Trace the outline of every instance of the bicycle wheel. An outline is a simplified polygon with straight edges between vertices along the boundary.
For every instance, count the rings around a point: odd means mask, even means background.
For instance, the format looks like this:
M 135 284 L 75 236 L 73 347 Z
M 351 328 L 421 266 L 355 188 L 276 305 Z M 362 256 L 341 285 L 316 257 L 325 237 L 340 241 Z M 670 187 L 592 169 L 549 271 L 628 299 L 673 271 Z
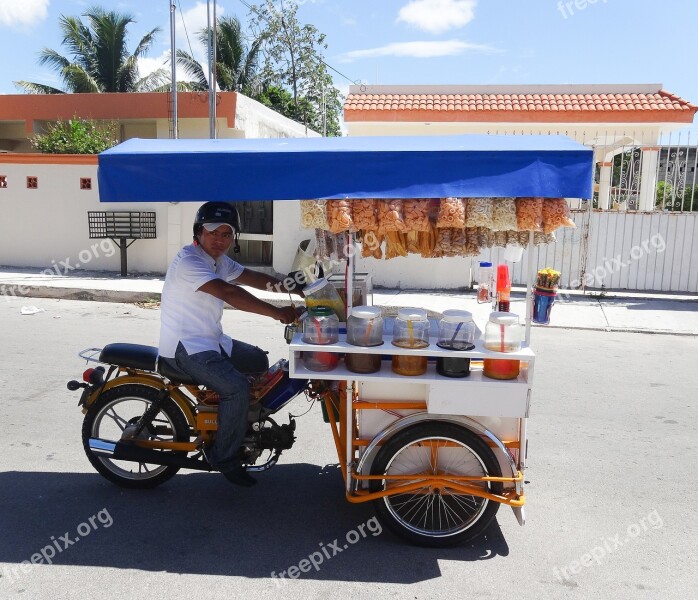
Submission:
M 490 477 L 501 477 L 501 469 L 493 452 L 475 433 L 454 423 L 438 422 L 426 422 L 415 425 L 397 433 L 384 444 L 376 456 L 371 471 L 371 475 L 415 475 L 415 480 L 372 480 L 368 490 L 376 492 L 419 481 L 421 476 L 428 475 Z M 374 507 L 379 518 L 393 533 L 415 544 L 436 547 L 452 546 L 470 540 L 481 534 L 492 521 L 500 504 L 482 497 L 462 493 L 450 486 L 447 478 L 443 485 L 431 486 L 426 483 L 418 489 L 373 500 Z M 490 493 L 501 493 L 503 484 L 495 482 L 469 482 Z

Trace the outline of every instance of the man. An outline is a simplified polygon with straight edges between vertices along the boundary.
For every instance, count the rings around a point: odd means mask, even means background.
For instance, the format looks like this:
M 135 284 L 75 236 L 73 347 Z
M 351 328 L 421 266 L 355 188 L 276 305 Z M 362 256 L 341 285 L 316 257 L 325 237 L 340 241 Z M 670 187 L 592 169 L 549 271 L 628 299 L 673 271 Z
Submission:
M 287 289 L 273 277 L 247 269 L 227 256 L 231 244 L 237 240 L 240 230 L 237 208 L 225 202 L 207 202 L 197 212 L 193 228 L 194 242 L 180 250 L 168 269 L 162 294 L 161 307 L 160 359 L 185 372 L 196 381 L 219 394 L 218 429 L 215 444 L 207 454 L 209 463 L 237 485 L 250 486 L 256 483 L 241 464 L 239 449 L 246 432 L 250 385 L 245 374 L 262 372 L 268 369 L 267 353 L 255 346 L 232 339 L 223 333 L 221 322 L 225 302 L 237 309 L 270 317 L 288 325 L 296 319 L 296 311 L 292 306 L 276 307 L 259 299 L 239 286 L 244 285 L 259 289 Z

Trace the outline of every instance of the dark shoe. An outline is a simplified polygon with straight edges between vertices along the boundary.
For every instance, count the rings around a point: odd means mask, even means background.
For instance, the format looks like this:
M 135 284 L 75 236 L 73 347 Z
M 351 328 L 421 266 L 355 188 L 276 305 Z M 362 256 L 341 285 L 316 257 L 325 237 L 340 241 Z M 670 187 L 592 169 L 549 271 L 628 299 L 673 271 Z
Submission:
M 233 484 L 245 487 L 253 487 L 258 481 L 250 475 L 248 473 L 244 467 L 240 466 L 232 470 L 223 472 L 222 473 L 225 478 Z

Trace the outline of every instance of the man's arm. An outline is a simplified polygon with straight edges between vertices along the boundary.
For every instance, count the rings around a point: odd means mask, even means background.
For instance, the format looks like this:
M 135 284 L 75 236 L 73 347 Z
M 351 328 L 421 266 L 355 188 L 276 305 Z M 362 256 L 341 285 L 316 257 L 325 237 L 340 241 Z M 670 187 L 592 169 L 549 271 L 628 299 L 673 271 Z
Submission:
M 197 290 L 211 295 L 222 300 L 237 309 L 273 318 L 285 324 L 293 323 L 297 315 L 295 310 L 292 306 L 277 307 L 257 298 L 237 285 L 233 285 L 220 279 L 214 279 L 202 285 Z M 242 276 L 234 281 L 239 282 Z
M 293 277 L 288 277 L 283 280 L 279 280 L 266 274 L 245 268 L 241 275 L 234 280 L 236 284 L 240 284 L 264 291 L 270 291 L 282 293 L 292 293 L 302 297 L 302 293 L 301 288 Z

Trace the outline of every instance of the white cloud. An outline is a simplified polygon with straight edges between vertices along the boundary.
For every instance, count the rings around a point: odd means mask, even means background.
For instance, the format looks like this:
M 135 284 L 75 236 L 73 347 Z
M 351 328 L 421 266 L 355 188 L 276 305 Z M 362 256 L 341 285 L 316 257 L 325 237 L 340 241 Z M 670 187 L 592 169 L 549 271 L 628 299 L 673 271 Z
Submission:
M 171 70 L 171 66 L 169 62 L 170 53 L 169 48 L 159 56 L 155 57 L 141 57 L 138 61 L 139 75 L 141 78 L 146 76 L 161 68 L 165 68 L 169 77 Z M 176 66 L 176 76 L 178 82 L 187 81 L 190 79 L 179 65 Z
M 475 18 L 474 11 L 477 0 L 412 0 L 399 10 L 397 21 L 406 23 L 421 30 L 434 34 L 438 34 L 453 28 L 459 28 L 466 25 Z
M 467 51 L 486 53 L 497 53 L 502 51 L 490 46 L 470 43 L 459 40 L 445 40 L 443 41 L 419 41 L 389 44 L 384 46 L 370 49 L 351 51 L 341 56 L 342 62 L 350 62 L 361 59 L 387 56 L 398 57 L 429 58 L 460 55 Z
M 24 27 L 33 25 L 47 17 L 50 0 L 0 0 L 0 25 L 17 26 Z
M 186 33 L 178 10 L 176 21 L 175 32 L 177 43 L 177 48 L 183 49 L 189 53 L 190 51 L 189 44 L 191 44 L 191 50 L 195 59 L 202 63 L 207 63 L 207 55 L 206 48 L 198 42 L 198 33 L 207 27 L 207 6 L 206 2 L 197 1 L 196 5 L 188 10 L 182 12 L 186 29 Z M 217 20 L 224 14 L 224 8 L 217 2 L 216 13 Z

